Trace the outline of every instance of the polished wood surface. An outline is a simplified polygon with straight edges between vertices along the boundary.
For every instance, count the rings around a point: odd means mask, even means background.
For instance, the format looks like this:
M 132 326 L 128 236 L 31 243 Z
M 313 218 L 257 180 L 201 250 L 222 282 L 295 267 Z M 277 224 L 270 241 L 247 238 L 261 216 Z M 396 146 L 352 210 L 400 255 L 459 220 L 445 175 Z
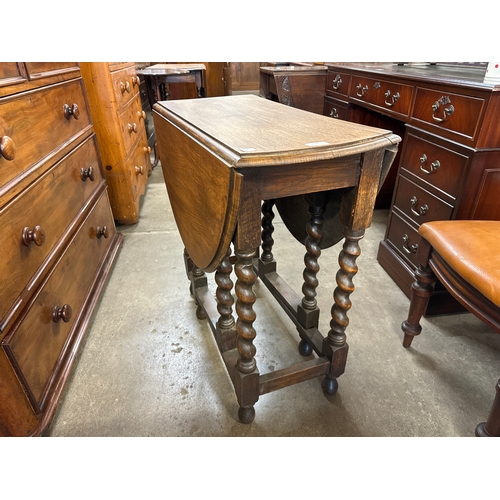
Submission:
M 500 208 L 496 201 L 500 195 L 500 83 L 485 78 L 485 68 L 469 68 L 427 64 L 407 65 L 372 63 L 326 63 L 329 69 L 325 100 L 325 114 L 372 125 L 373 116 L 378 116 L 378 127 L 387 120 L 387 127 L 403 136 L 401 151 L 393 166 L 392 186 L 386 186 L 394 193 L 389 206 L 391 210 L 386 235 L 379 248 L 378 257 L 379 262 L 409 298 L 415 269 L 415 256 L 418 245 L 418 227 L 424 222 L 442 219 L 500 219 Z M 444 290 L 437 290 L 430 300 L 426 314 L 440 314 L 461 310 L 461 306 Z M 424 197 L 427 210 L 422 211 L 420 202 Z
M 2 279 L 0 291 L 0 434 L 7 436 L 40 435 L 50 423 L 84 335 L 123 238 L 115 231 L 108 196 L 79 68 L 75 63 L 7 63 L 6 67 L 1 63 L 0 73 L 5 79 L 0 82 L 0 142 L 2 154 L 0 158 L 0 230 L 4 244 L 0 265 Z
M 355 262 L 360 252 L 359 241 L 370 224 L 376 195 L 395 155 L 400 138 L 389 131 L 333 120 L 251 95 L 162 102 L 156 104 L 153 111 L 165 180 L 175 219 L 185 247 L 185 265 L 200 319 L 207 318 L 234 386 L 239 405 L 238 417 L 243 424 L 252 422 L 255 415 L 254 405 L 262 394 L 322 375 L 324 393 L 331 394 L 337 390 L 337 378 L 344 372 L 348 348 L 345 332 L 348 321 L 349 297 L 354 288 L 352 279 L 357 270 Z M 253 305 L 256 297 L 253 290 L 258 275 L 296 326 L 302 339 L 298 352 L 307 357 L 314 351 L 319 358 L 261 375 L 257 369 Z M 272 230 L 273 206 L 277 199 L 304 195 L 311 214 L 305 248 L 304 295 L 302 301 L 276 273 L 276 262 L 272 254 Z M 315 302 L 315 277 L 323 214 L 331 192 L 340 193 L 339 220 L 345 239 L 339 258 L 338 286 L 328 335 L 324 337 L 318 330 L 319 311 Z M 216 300 L 209 291 L 205 272 L 215 271 L 217 287 Z M 231 274 L 234 263 L 237 321 L 232 317 Z M 256 260 L 256 250 L 262 242 L 262 257 Z
M 115 220 L 122 224 L 133 224 L 138 222 L 139 216 L 140 201 L 146 190 L 148 177 L 151 171 L 150 150 L 146 133 L 145 120 L 140 97 L 140 82 L 133 63 L 124 63 L 116 64 L 105 62 L 97 63 L 80 63 L 91 115 L 104 168 L 103 172 L 108 186 L 111 206 Z M 136 175 L 136 167 L 142 170 L 146 175 Z

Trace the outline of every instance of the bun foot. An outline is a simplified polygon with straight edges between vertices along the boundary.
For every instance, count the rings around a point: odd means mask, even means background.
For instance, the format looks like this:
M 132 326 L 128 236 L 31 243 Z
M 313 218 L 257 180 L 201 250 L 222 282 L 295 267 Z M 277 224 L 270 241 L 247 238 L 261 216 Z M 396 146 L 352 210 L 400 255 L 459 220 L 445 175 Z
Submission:
M 338 383 L 336 378 L 330 378 L 326 376 L 323 381 L 321 386 L 325 395 L 332 395 L 336 393 L 338 389 Z
M 306 341 L 302 339 L 299 343 L 298 348 L 300 355 L 306 357 L 311 355 L 313 350 L 310 344 Z
M 196 315 L 199 320 L 203 320 L 207 318 L 207 316 L 205 312 L 201 306 L 197 306 Z
M 249 406 L 251 407 L 240 407 L 238 411 L 238 417 L 241 423 L 245 424 L 249 424 L 252 423 L 255 417 L 255 410 L 253 406 Z

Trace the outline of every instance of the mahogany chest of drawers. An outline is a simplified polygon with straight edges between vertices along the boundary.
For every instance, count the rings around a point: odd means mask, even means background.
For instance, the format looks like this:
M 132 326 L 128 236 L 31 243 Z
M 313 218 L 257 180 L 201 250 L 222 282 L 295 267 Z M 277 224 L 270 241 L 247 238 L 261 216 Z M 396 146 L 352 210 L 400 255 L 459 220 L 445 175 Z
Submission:
M 404 126 L 405 130 L 399 158 L 392 164 L 395 170 L 393 193 L 385 239 L 379 245 L 378 261 L 409 298 L 416 264 L 415 258 L 418 245 L 418 227 L 424 222 L 447 219 L 500 219 L 500 83 L 484 79 L 484 69 L 435 65 L 403 66 L 388 64 L 347 63 L 343 64 L 328 64 L 324 114 L 330 116 L 374 125 L 374 120 L 401 135 L 399 127 Z M 434 294 L 427 309 L 428 315 L 452 312 L 462 309 L 442 288 Z
M 41 434 L 50 422 L 79 346 L 117 253 L 122 237 L 116 232 L 78 63 L 0 63 L 0 235 L 3 250 L 0 260 L 0 435 L 23 436 Z
M 109 192 L 110 201 L 114 219 L 121 224 L 133 224 L 139 221 L 139 209 L 141 197 L 145 193 L 146 184 L 152 168 L 150 158 L 151 148 L 148 144 L 145 124 L 146 114 L 142 107 L 140 92 L 140 83 L 134 63 L 122 63 L 100 62 L 80 64 L 89 104 L 90 112 L 94 126 Z

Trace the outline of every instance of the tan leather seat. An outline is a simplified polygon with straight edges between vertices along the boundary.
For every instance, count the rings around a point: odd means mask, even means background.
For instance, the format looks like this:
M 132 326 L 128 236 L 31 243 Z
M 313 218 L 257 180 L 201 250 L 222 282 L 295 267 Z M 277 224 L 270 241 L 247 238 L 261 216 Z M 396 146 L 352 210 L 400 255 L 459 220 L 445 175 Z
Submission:
M 486 221 L 455 220 L 451 221 L 436 221 L 423 224 L 419 229 L 419 234 L 427 240 L 439 255 L 465 280 L 496 305 L 500 307 L 500 221 Z

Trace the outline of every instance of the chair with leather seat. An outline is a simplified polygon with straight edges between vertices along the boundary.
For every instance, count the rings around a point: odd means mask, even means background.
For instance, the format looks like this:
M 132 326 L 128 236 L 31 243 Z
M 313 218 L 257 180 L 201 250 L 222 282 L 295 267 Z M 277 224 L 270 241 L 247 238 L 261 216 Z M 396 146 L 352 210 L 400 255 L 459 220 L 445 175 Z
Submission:
M 421 225 L 419 231 L 420 238 L 416 255 L 419 266 L 415 272 L 415 281 L 412 286 L 408 319 L 401 324 L 404 335 L 403 346 L 407 348 L 411 345 L 413 338 L 421 332 L 420 320 L 426 309 L 437 279 L 441 282 L 450 293 L 454 297 L 466 308 L 495 331 L 500 334 L 500 221 L 454 220 L 428 222 Z M 476 426 L 475 436 L 500 436 L 500 379 L 496 385 L 496 395 L 487 421 Z

